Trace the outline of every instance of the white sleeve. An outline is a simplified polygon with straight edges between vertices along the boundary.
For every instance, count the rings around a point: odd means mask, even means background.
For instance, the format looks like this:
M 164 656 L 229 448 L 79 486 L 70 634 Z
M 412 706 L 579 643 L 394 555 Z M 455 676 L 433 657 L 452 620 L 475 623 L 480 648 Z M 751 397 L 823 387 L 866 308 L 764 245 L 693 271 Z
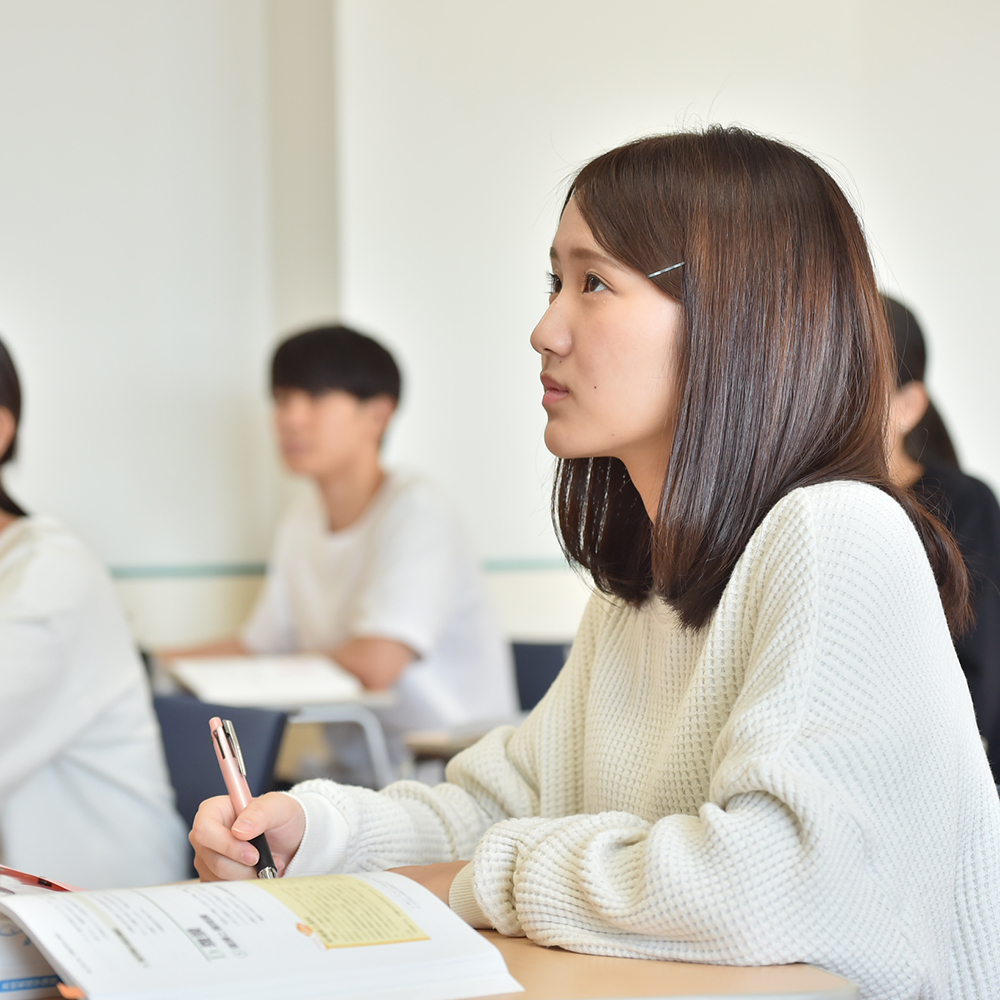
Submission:
M 354 638 L 374 636 L 394 639 L 406 644 L 420 656 L 428 655 L 438 643 L 440 635 L 454 609 L 457 597 L 459 560 L 466 559 L 457 519 L 429 490 L 419 487 L 401 498 L 382 515 L 357 605 L 357 614 L 348 627 Z
M 315 779 L 296 786 L 291 792 L 301 801 L 307 816 L 306 834 L 287 872 L 291 875 L 321 874 L 333 871 L 375 871 L 397 866 L 471 859 L 482 834 L 494 824 L 512 818 L 583 810 L 582 785 L 583 731 L 579 723 L 594 652 L 594 642 L 605 616 L 605 600 L 600 596 L 588 604 L 569 659 L 542 700 L 519 728 L 504 726 L 494 730 L 448 763 L 447 781 L 433 788 L 415 781 L 399 781 L 378 792 Z M 565 747 L 566 758 L 542 754 L 549 746 Z
M 94 575 L 92 564 L 74 546 L 58 543 L 33 553 L 28 563 L 18 568 L 19 577 L 12 590 L 7 589 L 0 604 L 0 803 L 19 785 L 77 740 L 107 703 L 130 683 L 135 664 L 122 658 L 137 656 L 130 644 L 108 580 Z M 94 663 L 88 651 L 78 649 L 82 633 L 96 630 L 107 629 L 106 661 Z
M 417 865 L 471 858 L 480 838 L 490 826 L 513 815 L 532 815 L 538 806 L 538 794 L 531 777 L 520 770 L 508 744 L 520 732 L 507 725 L 491 732 L 460 757 L 471 755 L 475 760 L 456 772 L 454 760 L 448 770 L 449 781 L 433 787 L 414 781 L 399 781 L 378 792 L 317 779 L 298 784 L 290 792 L 302 803 L 307 819 L 305 836 L 286 874 L 291 875 L 323 874 L 332 871 L 378 871 L 405 865 Z M 466 774 L 478 774 L 480 781 L 465 781 Z
M 69 712 L 61 699 L 46 698 L 47 693 L 58 689 L 64 680 L 67 662 L 47 621 L 3 614 L 0 618 L 0 706 L 0 802 L 4 801 L 14 789 L 74 741 L 91 721 L 85 715 Z

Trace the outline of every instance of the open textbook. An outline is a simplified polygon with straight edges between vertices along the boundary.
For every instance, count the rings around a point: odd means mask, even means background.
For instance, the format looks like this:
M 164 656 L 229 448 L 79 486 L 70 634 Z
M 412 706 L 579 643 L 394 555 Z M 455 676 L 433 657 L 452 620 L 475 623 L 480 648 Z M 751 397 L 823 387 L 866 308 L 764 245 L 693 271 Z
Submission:
M 25 932 L 49 965 L 30 969 L 38 981 L 57 973 L 61 982 L 56 993 L 49 978 L 47 992 L 9 994 L 13 997 L 54 996 L 92 1000 L 163 1000 L 181 998 L 295 1000 L 449 1000 L 520 991 L 498 950 L 427 890 L 407 878 L 389 872 L 234 882 L 188 883 L 147 888 L 69 892 L 34 891 L 0 895 L 0 913 Z
M 171 675 L 203 701 L 225 705 L 298 708 L 305 705 L 357 700 L 363 693 L 362 685 L 356 677 L 329 659 L 318 655 L 259 655 L 261 656 L 199 657 L 178 658 L 170 667 Z
M 0 997 L 9 997 L 13 1000 L 36 1000 L 36 998 L 58 996 L 57 987 L 58 977 L 28 936 L 5 913 L 0 913 Z M 15 895 L 48 894 L 62 889 L 60 885 L 0 866 L 0 901 Z

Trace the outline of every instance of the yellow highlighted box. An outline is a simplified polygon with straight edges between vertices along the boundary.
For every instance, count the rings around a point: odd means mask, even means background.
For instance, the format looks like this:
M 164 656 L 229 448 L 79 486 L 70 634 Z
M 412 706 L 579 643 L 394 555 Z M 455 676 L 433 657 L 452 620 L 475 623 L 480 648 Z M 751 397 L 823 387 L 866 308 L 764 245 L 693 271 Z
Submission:
M 429 940 L 429 936 L 396 904 L 369 883 L 344 875 L 328 875 L 290 880 L 262 880 L 256 885 L 268 892 L 296 914 L 300 920 L 328 949 L 366 946 Z

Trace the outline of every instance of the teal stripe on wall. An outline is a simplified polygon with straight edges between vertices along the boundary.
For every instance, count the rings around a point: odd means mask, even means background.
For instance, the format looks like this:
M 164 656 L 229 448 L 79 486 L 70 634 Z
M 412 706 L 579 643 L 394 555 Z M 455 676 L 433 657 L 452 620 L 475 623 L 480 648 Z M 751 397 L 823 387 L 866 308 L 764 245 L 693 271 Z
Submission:
M 263 563 L 235 563 L 229 564 L 134 566 L 111 567 L 111 575 L 118 580 L 141 579 L 178 579 L 201 578 L 257 576 L 264 574 L 267 566 Z
M 264 574 L 267 566 L 263 563 L 224 563 L 220 564 L 121 566 L 111 568 L 112 576 L 118 580 L 194 579 L 259 576 Z M 567 569 L 567 562 L 561 557 L 545 558 L 508 558 L 484 560 L 481 565 L 484 572 L 489 573 L 553 571 Z
M 563 570 L 568 568 L 568 564 L 564 558 L 560 556 L 545 558 L 526 558 L 486 559 L 481 564 L 482 571 L 490 573 Z

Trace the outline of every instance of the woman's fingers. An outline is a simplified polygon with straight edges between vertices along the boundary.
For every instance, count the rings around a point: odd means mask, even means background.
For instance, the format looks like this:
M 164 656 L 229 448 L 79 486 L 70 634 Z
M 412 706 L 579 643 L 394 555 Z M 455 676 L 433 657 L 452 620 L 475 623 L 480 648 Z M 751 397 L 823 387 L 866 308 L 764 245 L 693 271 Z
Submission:
M 242 842 L 253 838 L 265 832 L 273 854 L 280 856 L 287 862 L 297 850 L 304 834 L 305 816 L 302 806 L 294 797 L 281 793 L 269 793 L 254 800 L 236 819 L 232 828 L 233 835 Z
M 258 859 L 258 852 L 247 841 L 265 832 L 279 870 L 283 870 L 297 849 L 304 833 L 305 819 L 301 805 L 292 796 L 276 793 L 270 793 L 255 800 L 237 818 L 228 796 L 220 796 L 203 801 L 195 818 L 189 838 L 195 850 L 195 867 L 203 880 L 231 880 L 255 877 L 254 865 Z
M 189 839 L 195 851 L 194 865 L 200 877 L 205 881 L 222 879 L 229 880 L 255 876 L 254 870 L 241 862 L 241 854 L 248 846 L 234 837 L 230 829 L 237 816 L 228 796 L 218 796 L 202 802 L 195 817 Z
M 231 881 L 256 878 L 256 873 L 253 866 L 235 862 L 225 856 L 209 850 L 196 850 L 194 865 L 201 881 Z

